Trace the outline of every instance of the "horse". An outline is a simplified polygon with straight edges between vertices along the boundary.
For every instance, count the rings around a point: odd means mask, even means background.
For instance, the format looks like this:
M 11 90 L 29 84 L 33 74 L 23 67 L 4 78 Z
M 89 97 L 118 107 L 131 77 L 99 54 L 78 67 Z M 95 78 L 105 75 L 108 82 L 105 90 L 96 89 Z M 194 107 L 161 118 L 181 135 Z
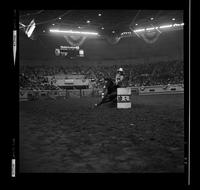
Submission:
M 111 78 L 105 78 L 105 88 L 107 92 L 106 94 L 100 102 L 94 105 L 97 107 L 101 105 L 106 103 L 111 102 L 115 104 L 117 103 L 117 87 L 118 89 L 119 85 L 117 85 L 113 82 Z

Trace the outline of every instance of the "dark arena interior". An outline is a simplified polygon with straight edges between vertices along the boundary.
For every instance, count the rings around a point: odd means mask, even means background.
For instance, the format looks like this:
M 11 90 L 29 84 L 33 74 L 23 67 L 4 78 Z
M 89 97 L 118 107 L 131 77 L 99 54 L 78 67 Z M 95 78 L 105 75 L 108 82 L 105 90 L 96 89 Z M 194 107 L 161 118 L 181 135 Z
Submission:
M 184 173 L 184 79 L 183 36 L 184 25 L 183 20 L 183 11 L 177 10 L 24 10 L 19 12 L 19 102 L 19 173 Z M 110 77 L 114 82 L 116 73 L 119 68 L 123 68 L 124 73 L 123 88 L 131 88 L 130 100 L 131 108 L 120 108 L 112 102 L 103 104 L 97 108 L 94 104 L 101 101 L 105 77 Z

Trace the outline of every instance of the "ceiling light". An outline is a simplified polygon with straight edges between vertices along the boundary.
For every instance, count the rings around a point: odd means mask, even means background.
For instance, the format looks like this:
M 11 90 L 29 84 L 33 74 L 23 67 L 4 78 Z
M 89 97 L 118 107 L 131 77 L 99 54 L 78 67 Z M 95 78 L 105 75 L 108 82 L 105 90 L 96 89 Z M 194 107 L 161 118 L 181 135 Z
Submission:
M 176 18 L 172 18 L 173 22 L 175 19 Z
M 164 25 L 162 26 L 158 27 L 160 28 L 169 28 L 173 26 L 171 25 Z
M 105 27 L 101 27 L 102 31 L 104 28 Z
M 101 16 L 101 13 L 99 13 L 98 16 Z
M 59 17 L 59 20 L 61 20 L 61 17 Z
M 156 28 L 152 27 L 150 28 L 146 28 L 147 31 L 154 30 Z
M 88 23 L 90 23 L 90 20 L 85 21 Z
M 36 26 L 34 19 L 30 22 L 30 23 L 26 29 L 25 33 L 26 33 L 28 37 L 32 37 L 31 36 Z
M 155 18 L 150 18 L 150 20 L 153 20 Z
M 89 35 L 93 35 L 97 36 L 100 34 L 93 32 L 88 32 L 84 31 L 86 32 L 81 31 L 83 32 L 79 31 L 67 30 L 51 29 L 50 28 L 50 32 L 55 33 L 59 33 L 74 34 L 78 34 Z
M 136 29 L 138 30 L 134 30 L 134 32 L 142 32 L 146 30 L 144 29 Z
M 136 23 L 135 25 L 137 26 L 139 24 Z

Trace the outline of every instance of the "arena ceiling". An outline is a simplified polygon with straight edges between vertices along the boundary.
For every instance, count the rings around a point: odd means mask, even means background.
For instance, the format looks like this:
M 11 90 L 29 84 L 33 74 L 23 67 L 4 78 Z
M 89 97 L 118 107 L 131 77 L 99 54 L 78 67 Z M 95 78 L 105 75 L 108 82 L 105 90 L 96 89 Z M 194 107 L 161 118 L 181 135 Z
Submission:
M 177 23 L 183 22 L 183 12 L 180 10 L 133 10 L 125 9 L 113 10 L 109 9 L 103 10 L 87 10 L 84 9 L 80 10 L 19 10 L 19 21 L 25 25 L 26 25 L 33 19 L 35 20 L 37 31 L 37 35 L 48 35 L 49 28 L 58 26 L 64 28 L 83 30 L 95 31 L 102 35 L 102 36 L 107 35 L 107 36 L 120 34 L 122 32 L 130 31 L 130 27 L 135 28 L 145 25 L 147 26 L 153 24 L 168 23 L 175 19 L 173 22 L 179 22 Z
M 64 37 L 50 34 L 49 29 L 57 26 L 70 29 L 93 31 L 98 32 L 101 36 L 105 37 L 119 34 L 123 32 L 131 31 L 129 27 L 136 28 L 142 26 L 148 26 L 152 24 L 156 25 L 158 24 L 179 23 L 183 23 L 183 12 L 179 10 L 112 10 L 105 9 L 107 10 L 21 10 L 19 13 L 19 21 L 25 25 L 28 25 L 33 18 L 35 20 L 36 26 L 34 33 L 37 37 L 33 40 L 27 37 L 23 30 L 20 30 L 19 37 L 19 41 L 20 59 L 30 59 L 34 60 L 43 59 L 60 59 L 55 56 L 55 48 L 64 45 L 68 45 L 68 43 Z M 183 35 L 181 30 L 176 32 L 162 33 L 156 42 L 157 43 L 149 44 L 142 39 L 137 37 L 131 38 L 125 38 L 114 45 L 107 40 L 99 38 L 95 40 L 91 39 L 87 39 L 80 47 L 84 49 L 86 57 L 92 59 L 108 59 L 127 58 L 164 55 L 178 55 L 183 53 Z M 87 21 L 91 21 L 88 24 Z

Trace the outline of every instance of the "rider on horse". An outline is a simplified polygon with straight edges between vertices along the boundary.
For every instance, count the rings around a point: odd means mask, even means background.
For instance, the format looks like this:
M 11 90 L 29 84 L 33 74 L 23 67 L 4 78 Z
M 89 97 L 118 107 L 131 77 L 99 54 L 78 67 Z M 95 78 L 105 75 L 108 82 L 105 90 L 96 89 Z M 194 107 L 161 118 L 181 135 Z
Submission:
M 123 68 L 119 68 L 117 71 L 116 75 L 115 80 L 116 85 L 122 86 L 122 84 L 124 77 L 124 73 Z
M 96 104 L 95 105 L 95 106 L 99 106 L 104 103 L 111 102 L 111 101 L 116 103 L 117 101 L 117 88 L 121 87 L 123 85 L 124 73 L 122 68 L 119 68 L 117 71 L 115 79 L 115 83 L 113 82 L 111 78 L 105 78 L 104 81 L 105 81 L 104 90 L 105 95 L 100 103 Z

